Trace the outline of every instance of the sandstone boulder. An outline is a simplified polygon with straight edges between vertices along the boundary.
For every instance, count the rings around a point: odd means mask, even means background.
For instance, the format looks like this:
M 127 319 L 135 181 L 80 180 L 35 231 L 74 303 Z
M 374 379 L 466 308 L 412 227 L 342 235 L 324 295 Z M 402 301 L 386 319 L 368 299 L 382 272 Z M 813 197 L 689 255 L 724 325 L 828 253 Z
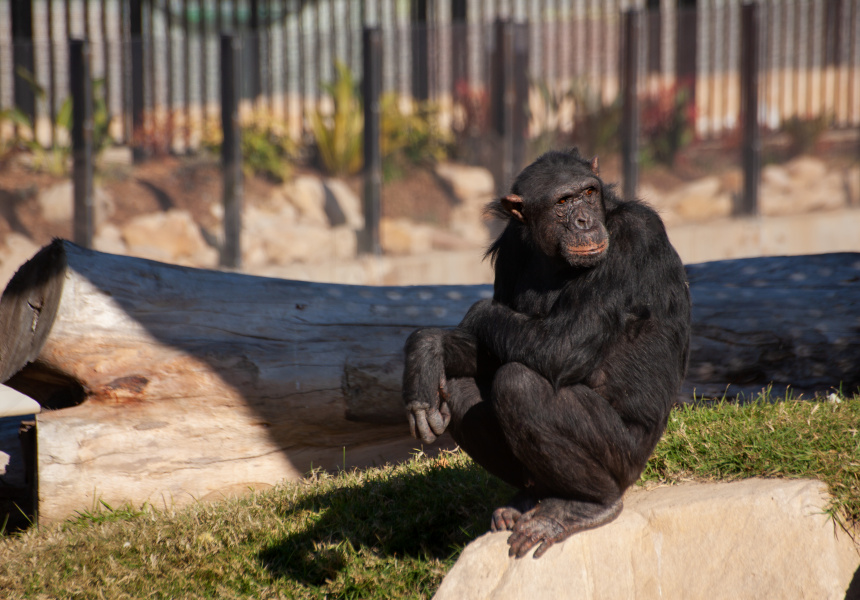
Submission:
M 434 228 L 427 225 L 416 223 L 406 219 L 381 218 L 380 223 L 380 242 L 384 253 L 398 255 L 427 253 L 432 249 Z
M 689 484 L 645 490 L 633 489 L 625 496 L 625 509 L 617 520 L 599 529 L 579 533 L 552 547 L 541 559 L 533 560 L 530 555 L 520 560 L 508 558 L 507 533 L 487 534 L 470 544 L 445 578 L 434 600 L 580 599 L 639 600 L 664 598 L 753 599 L 844 599 L 860 564 L 860 557 L 852 540 L 825 513 L 826 487 L 822 482 L 806 480 L 748 480 L 732 483 Z
M 722 180 L 715 176 L 709 176 L 686 184 L 667 195 L 666 203 L 681 219 L 689 221 L 700 221 L 731 216 L 733 206 L 732 197 L 730 193 L 723 188 Z
M 73 183 L 70 179 L 56 184 L 41 191 L 37 199 L 43 218 L 52 223 L 64 223 L 72 221 L 74 214 L 74 198 Z M 93 202 L 94 220 L 97 225 L 106 221 L 114 214 L 115 206 L 112 198 L 102 187 L 95 187 L 93 194 Z
M 100 251 L 115 254 L 127 254 L 128 248 L 123 239 L 121 230 L 115 225 L 110 223 L 106 223 L 99 228 L 93 238 L 93 247 Z
M 150 213 L 132 219 L 121 228 L 122 238 L 127 246 L 129 255 L 172 263 L 194 265 L 217 265 L 217 251 L 205 242 L 199 226 L 188 211 L 177 209 L 172 209 L 166 212 Z
M 21 265 L 28 260 L 39 250 L 39 246 L 33 242 L 30 238 L 13 231 L 3 234 L 0 244 L 0 282 L 4 287 Z
M 358 230 L 364 229 L 364 216 L 361 198 L 353 192 L 347 184 L 341 180 L 330 178 L 325 180 L 326 199 L 327 213 L 342 215 L 342 221 L 336 223 L 332 221 L 332 225 L 346 225 L 353 229 Z
M 828 172 L 824 162 L 814 157 L 802 156 L 782 165 L 768 165 L 763 168 L 760 198 L 760 211 L 762 215 L 771 216 L 808 213 L 823 210 L 833 210 L 843 208 L 851 203 L 851 193 L 844 174 L 837 171 Z
M 495 192 L 495 188 L 493 176 L 487 169 L 453 163 L 439 163 L 435 169 L 436 175 L 449 187 L 457 200 L 461 202 L 478 202 L 483 204 L 491 199 Z
M 330 225 L 329 217 L 326 212 L 326 191 L 321 179 L 311 175 L 301 175 L 282 186 L 281 190 L 285 198 L 297 209 L 300 222 L 320 227 Z

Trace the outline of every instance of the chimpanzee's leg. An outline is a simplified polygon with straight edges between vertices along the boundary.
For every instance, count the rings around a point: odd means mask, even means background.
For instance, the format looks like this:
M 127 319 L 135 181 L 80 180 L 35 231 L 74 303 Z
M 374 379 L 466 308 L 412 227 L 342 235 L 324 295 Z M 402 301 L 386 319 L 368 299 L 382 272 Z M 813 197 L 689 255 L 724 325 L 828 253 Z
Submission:
M 570 386 L 557 391 L 540 375 L 520 363 L 510 363 L 499 369 L 494 380 L 492 395 L 493 409 L 508 446 L 525 467 L 534 484 L 530 490 L 541 502 L 520 516 L 515 508 L 503 507 L 494 513 L 493 528 L 500 529 L 513 522 L 513 533 L 509 539 L 511 554 L 520 557 L 540 543 L 534 557 L 542 555 L 553 543 L 564 539 L 575 532 L 596 527 L 612 520 L 620 513 L 622 492 L 638 477 L 641 466 L 631 464 L 631 457 L 640 455 L 625 424 L 606 399 L 584 385 Z
M 527 484 L 527 473 L 525 468 L 512 452 L 499 425 L 490 402 L 483 399 L 481 390 L 473 378 L 460 378 L 447 381 L 448 401 L 451 417 L 449 431 L 462 449 L 468 453 L 477 463 L 507 483 L 522 490 Z M 489 391 L 485 390 L 483 395 L 487 395 Z

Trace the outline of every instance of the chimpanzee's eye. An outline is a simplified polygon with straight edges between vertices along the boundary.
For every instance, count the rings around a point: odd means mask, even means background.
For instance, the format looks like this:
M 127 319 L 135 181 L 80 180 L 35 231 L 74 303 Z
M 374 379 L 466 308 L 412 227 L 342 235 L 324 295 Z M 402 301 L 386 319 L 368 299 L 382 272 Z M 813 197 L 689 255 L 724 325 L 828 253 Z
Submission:
M 558 206 L 559 205 L 562 205 L 566 203 L 568 200 L 567 196 L 562 198 L 557 201 Z
M 596 190 L 592 187 L 588 187 L 584 192 L 585 197 L 586 196 L 590 196 L 594 194 Z

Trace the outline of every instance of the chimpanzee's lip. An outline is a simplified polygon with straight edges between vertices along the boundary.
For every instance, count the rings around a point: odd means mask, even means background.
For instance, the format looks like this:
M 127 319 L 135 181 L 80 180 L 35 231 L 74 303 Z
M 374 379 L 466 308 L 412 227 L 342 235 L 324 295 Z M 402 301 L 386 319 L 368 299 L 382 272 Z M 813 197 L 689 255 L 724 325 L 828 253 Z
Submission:
M 600 243 L 577 246 L 568 246 L 568 251 L 572 254 L 580 256 L 589 256 L 603 253 L 608 248 L 608 240 L 603 239 Z

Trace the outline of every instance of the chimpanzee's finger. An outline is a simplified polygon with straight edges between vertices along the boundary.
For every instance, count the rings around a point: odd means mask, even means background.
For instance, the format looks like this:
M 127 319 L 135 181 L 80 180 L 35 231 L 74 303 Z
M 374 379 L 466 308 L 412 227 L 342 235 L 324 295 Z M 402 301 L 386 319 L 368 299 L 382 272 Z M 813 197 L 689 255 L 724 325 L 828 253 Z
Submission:
M 449 425 L 451 418 L 450 405 L 449 407 L 448 403 L 443 401 L 440 406 L 439 411 L 442 417 L 443 421 L 443 431 Z
M 427 417 L 425 412 L 423 410 L 415 412 L 416 425 L 420 434 L 420 439 L 426 443 L 431 443 L 436 440 L 436 435 L 432 432 L 428 423 Z
M 447 424 L 439 410 L 431 409 L 426 416 L 430 427 L 436 435 L 441 435 L 445 430 Z
M 410 430 L 412 437 L 417 438 L 416 431 L 416 422 L 415 415 L 410 410 L 407 414 Z

